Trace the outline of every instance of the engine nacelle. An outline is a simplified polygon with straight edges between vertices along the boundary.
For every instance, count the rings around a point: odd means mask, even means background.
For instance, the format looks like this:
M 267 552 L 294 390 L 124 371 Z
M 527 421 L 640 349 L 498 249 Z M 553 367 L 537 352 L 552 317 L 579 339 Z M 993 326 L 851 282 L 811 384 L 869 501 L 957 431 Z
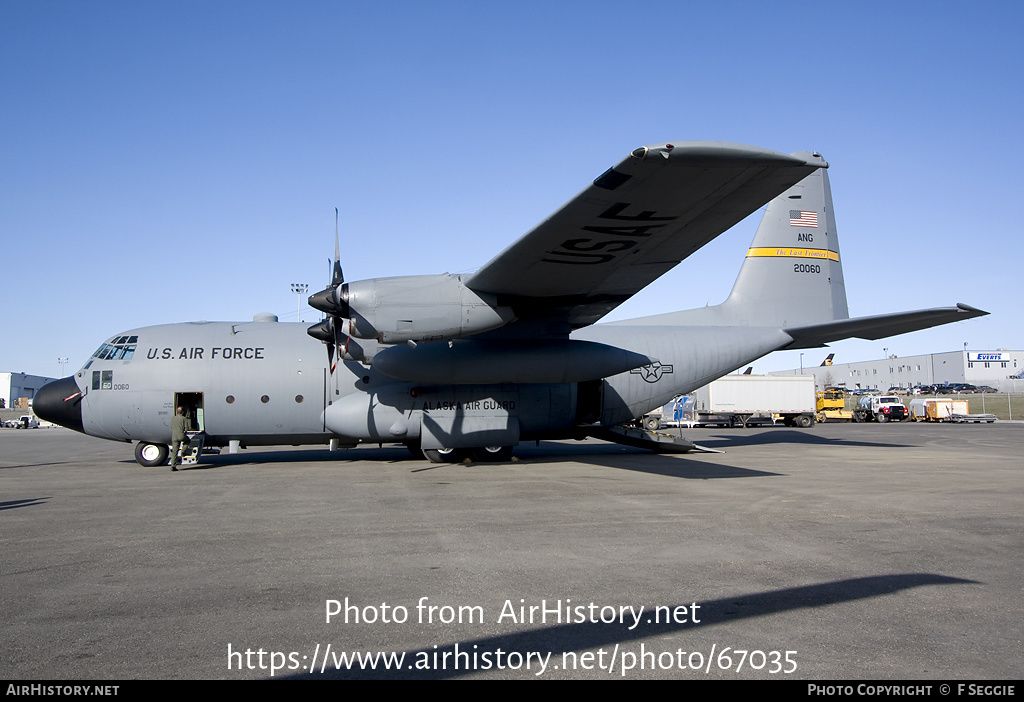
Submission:
M 511 307 L 498 306 L 493 295 L 478 293 L 466 287 L 459 276 L 438 275 L 380 278 L 354 282 L 342 285 L 338 295 L 348 305 L 342 315 L 349 320 L 348 333 L 359 339 L 376 339 L 384 344 L 461 338 L 501 327 L 515 319 Z

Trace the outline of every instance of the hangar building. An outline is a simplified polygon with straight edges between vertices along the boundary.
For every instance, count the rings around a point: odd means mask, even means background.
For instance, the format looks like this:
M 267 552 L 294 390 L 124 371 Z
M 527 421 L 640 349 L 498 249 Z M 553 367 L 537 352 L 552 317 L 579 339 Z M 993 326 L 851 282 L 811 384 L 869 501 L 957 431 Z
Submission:
M 5 408 L 13 408 L 19 406 L 19 400 L 31 401 L 39 388 L 46 383 L 55 379 L 46 377 L 29 375 L 22 373 L 0 372 L 0 398 L 5 399 Z
M 829 366 L 803 367 L 803 374 L 816 376 L 816 387 L 823 388 L 830 385 L 844 385 L 849 389 L 864 388 L 885 391 L 894 386 L 908 388 L 918 385 L 969 383 L 977 386 L 988 385 L 1000 392 L 1024 392 L 1024 351 L 1001 349 L 990 351 L 964 350 L 904 357 L 893 356 L 883 359 L 851 363 L 837 363 Z M 786 375 L 801 374 L 800 369 L 770 372 L 769 375 Z

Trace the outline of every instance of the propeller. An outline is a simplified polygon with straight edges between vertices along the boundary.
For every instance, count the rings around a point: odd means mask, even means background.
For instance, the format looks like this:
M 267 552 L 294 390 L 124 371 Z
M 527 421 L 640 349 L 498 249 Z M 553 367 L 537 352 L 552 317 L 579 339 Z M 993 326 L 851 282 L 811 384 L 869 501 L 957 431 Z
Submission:
M 343 333 L 342 322 L 348 315 L 348 292 L 344 284 L 344 278 L 340 260 L 340 247 L 338 229 L 338 209 L 336 208 L 335 254 L 330 283 L 325 289 L 309 297 L 309 305 L 327 314 L 325 320 L 308 328 L 307 333 L 314 338 L 323 341 L 327 346 L 330 371 L 333 376 L 337 363 L 334 351 L 341 346 L 341 336 L 345 337 L 344 344 L 346 348 L 337 355 L 342 356 L 347 352 L 349 337 Z
M 336 216 L 335 247 L 333 270 L 331 285 L 335 287 L 339 286 L 344 283 L 343 271 L 340 264 L 340 250 L 338 224 L 338 208 L 335 208 Z

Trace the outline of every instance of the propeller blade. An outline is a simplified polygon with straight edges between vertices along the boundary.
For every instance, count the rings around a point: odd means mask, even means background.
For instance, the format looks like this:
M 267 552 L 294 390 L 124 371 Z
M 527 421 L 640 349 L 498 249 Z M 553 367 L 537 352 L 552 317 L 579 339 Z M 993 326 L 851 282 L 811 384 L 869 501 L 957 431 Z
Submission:
M 331 285 L 336 287 L 344 282 L 343 272 L 340 263 L 340 249 L 338 229 L 338 208 L 335 208 L 336 214 L 335 250 L 333 273 Z

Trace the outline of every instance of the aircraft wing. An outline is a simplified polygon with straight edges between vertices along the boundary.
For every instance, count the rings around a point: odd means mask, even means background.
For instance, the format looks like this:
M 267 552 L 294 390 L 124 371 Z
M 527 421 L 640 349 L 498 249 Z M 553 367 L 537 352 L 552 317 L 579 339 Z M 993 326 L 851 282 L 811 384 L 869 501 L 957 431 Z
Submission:
M 791 156 L 751 146 L 721 142 L 687 141 L 640 147 L 599 177 L 573 199 L 466 279 L 467 286 L 477 291 L 496 294 L 522 317 L 560 317 L 572 328 L 589 325 L 739 221 L 818 168 L 827 167 L 825 161 Z
M 791 349 L 821 347 L 828 343 L 851 337 L 873 340 L 985 315 L 990 313 L 959 302 L 955 307 L 934 308 L 916 311 L 838 320 L 800 327 L 787 328 L 783 331 L 794 339 L 793 343 L 783 348 Z

